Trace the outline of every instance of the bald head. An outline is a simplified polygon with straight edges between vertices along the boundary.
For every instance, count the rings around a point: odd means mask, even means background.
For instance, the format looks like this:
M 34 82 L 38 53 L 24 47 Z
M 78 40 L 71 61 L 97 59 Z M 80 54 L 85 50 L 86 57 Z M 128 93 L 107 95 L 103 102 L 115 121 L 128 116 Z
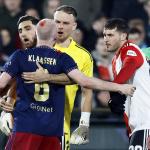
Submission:
M 56 27 L 55 22 L 51 19 L 42 19 L 42 21 L 41 19 L 37 25 L 36 34 L 37 32 L 37 38 L 40 40 L 49 41 L 51 39 L 55 39 L 56 35 Z

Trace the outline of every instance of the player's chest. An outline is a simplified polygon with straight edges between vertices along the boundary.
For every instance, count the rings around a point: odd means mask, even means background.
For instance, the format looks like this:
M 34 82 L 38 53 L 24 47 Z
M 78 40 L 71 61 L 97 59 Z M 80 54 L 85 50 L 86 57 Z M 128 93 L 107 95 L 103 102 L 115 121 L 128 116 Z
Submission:
M 120 54 L 119 56 L 114 56 L 114 57 L 112 61 L 112 65 L 113 71 L 115 71 L 117 75 L 119 73 L 122 67 L 122 62 Z

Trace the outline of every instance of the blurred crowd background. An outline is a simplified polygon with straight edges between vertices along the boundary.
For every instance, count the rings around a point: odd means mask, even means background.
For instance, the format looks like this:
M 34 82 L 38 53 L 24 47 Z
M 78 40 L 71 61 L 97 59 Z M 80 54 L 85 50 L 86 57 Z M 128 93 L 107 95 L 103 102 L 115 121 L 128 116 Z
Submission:
M 124 18 L 127 21 L 130 28 L 129 39 L 133 40 L 141 49 L 145 48 L 150 46 L 150 0 L 0 0 L 0 69 L 8 59 L 11 54 L 17 49 L 23 48 L 19 38 L 17 28 L 17 22 L 20 16 L 27 14 L 41 18 L 53 18 L 53 14 L 56 8 L 61 5 L 71 5 L 77 10 L 78 14 L 78 25 L 76 30 L 72 33 L 72 37 L 81 45 L 89 51 L 93 57 L 94 63 L 94 76 L 98 77 L 105 80 L 111 81 L 112 79 L 111 63 L 112 55 L 106 52 L 106 48 L 104 43 L 102 31 L 103 31 L 103 27 L 107 19 L 114 17 Z M 93 108 L 107 108 L 107 104 L 101 100 L 102 94 L 98 91 L 94 91 L 93 99 Z M 75 106 L 76 108 L 80 108 L 80 92 L 79 90 Z M 103 116 L 106 116 L 106 111 L 102 112 Z M 99 129 L 94 131 L 100 131 L 102 135 L 102 133 Z
M 72 37 L 81 45 L 89 51 L 93 57 L 94 63 L 94 76 L 98 77 L 102 79 L 110 81 L 112 80 L 111 61 L 112 57 L 111 54 L 107 53 L 103 38 L 103 27 L 105 23 L 108 18 L 117 17 L 123 18 L 127 21 L 130 28 L 129 39 L 133 40 L 141 49 L 145 48 L 150 46 L 150 0 L 73 0 L 75 1 L 67 0 L 0 0 L 0 69 L 3 66 L 12 52 L 19 48 L 22 48 L 22 45 L 19 39 L 17 28 L 17 22 L 20 16 L 27 14 L 41 18 L 53 18 L 53 13 L 57 7 L 64 4 L 73 6 L 77 10 L 78 14 L 78 25 L 76 30 L 72 33 Z M 100 107 L 107 107 L 107 104 L 101 100 L 102 95 L 99 91 L 95 91 L 93 98 L 94 99 L 93 104 L 93 108 Z M 77 101 L 75 105 L 77 108 L 81 103 Z M 80 97 L 80 91 L 77 98 L 78 100 Z M 100 102 L 100 104 L 98 100 L 102 101 Z

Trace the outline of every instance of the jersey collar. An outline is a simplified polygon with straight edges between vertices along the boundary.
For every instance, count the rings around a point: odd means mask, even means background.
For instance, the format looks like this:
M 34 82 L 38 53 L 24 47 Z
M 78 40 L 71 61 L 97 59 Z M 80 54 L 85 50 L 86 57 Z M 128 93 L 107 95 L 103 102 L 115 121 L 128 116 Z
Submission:
M 129 40 L 127 40 L 122 46 L 119 50 L 119 51 L 116 52 L 116 56 L 119 56 L 120 52 L 126 47 L 130 45 L 129 44 L 132 42 Z
M 73 46 L 71 45 L 75 45 L 75 43 L 72 37 L 69 37 L 70 42 L 71 41 L 68 47 L 62 47 L 58 44 L 57 43 L 53 46 L 59 48 L 60 49 L 64 48 L 69 49 L 71 49 L 69 48 Z

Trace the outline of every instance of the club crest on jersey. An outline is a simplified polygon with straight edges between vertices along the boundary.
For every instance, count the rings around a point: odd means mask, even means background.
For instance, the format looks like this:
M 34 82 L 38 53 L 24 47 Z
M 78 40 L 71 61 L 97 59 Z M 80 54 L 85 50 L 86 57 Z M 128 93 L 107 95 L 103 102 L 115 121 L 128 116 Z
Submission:
M 136 56 L 138 55 L 134 52 L 136 51 L 130 50 L 128 50 L 127 53 L 128 56 Z

